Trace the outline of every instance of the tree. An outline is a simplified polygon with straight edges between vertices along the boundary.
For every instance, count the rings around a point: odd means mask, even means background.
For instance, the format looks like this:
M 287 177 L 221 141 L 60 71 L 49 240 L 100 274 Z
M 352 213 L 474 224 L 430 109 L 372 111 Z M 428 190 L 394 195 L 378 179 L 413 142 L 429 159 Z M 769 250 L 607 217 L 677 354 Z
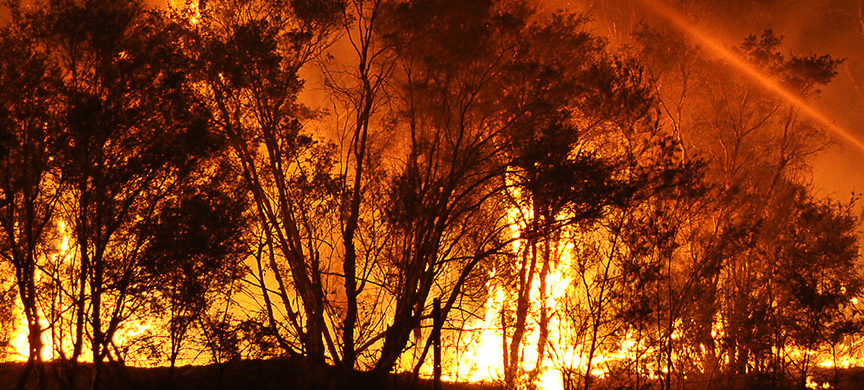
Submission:
M 524 219 L 518 222 L 526 232 L 524 255 L 517 274 L 519 282 L 512 290 L 517 294 L 514 328 L 509 350 L 507 381 L 510 387 L 515 385 L 516 373 L 521 365 L 520 350 L 531 300 L 532 283 L 536 277 L 539 284 L 539 324 L 538 361 L 533 375 L 540 373 L 545 353 L 549 317 L 546 305 L 546 279 L 552 266 L 552 247 L 563 229 L 575 235 L 589 230 L 608 213 L 629 203 L 644 178 L 637 174 L 627 175 L 622 173 L 633 169 L 620 140 L 627 138 L 625 132 L 633 132 L 632 137 L 650 137 L 650 128 L 641 127 L 649 122 L 635 123 L 647 118 L 647 105 L 651 100 L 638 79 L 638 70 L 624 68 L 622 64 L 603 64 L 589 66 L 582 74 L 574 67 L 570 69 L 579 77 L 592 78 L 605 77 L 610 83 L 607 90 L 597 85 L 597 90 L 587 89 L 586 95 L 596 93 L 606 104 L 629 93 L 625 104 L 604 112 L 607 107 L 592 107 L 588 102 L 568 113 L 567 124 L 553 123 L 546 128 L 531 128 L 525 140 L 517 140 L 518 149 L 512 167 L 513 181 L 519 190 L 515 207 L 519 208 Z M 605 287 L 601 287 L 600 301 L 604 300 Z M 616 122 L 620 118 L 629 118 L 632 122 Z M 578 102 L 582 96 L 576 95 L 573 99 Z
M 478 265 L 503 249 L 506 241 L 506 217 L 500 197 L 505 184 L 506 163 L 502 156 L 506 133 L 512 123 L 506 123 L 507 112 L 516 112 L 511 98 L 506 95 L 504 71 L 513 52 L 518 32 L 523 31 L 528 13 L 518 7 L 508 9 L 494 2 L 474 1 L 453 8 L 448 2 L 424 1 L 412 3 L 393 3 L 388 13 L 385 35 L 394 47 L 400 72 L 394 76 L 394 84 L 399 85 L 396 130 L 401 151 L 398 170 L 390 184 L 387 217 L 393 232 L 387 248 L 387 271 L 391 276 L 385 285 L 394 302 L 388 319 L 374 372 L 381 375 L 391 370 L 406 347 L 411 334 L 430 313 L 432 298 L 437 294 L 443 303 L 441 314 L 446 317 L 462 293 L 462 287 L 482 269 Z M 428 338 L 424 352 L 432 342 Z
M 779 210 L 786 215 L 786 223 L 781 226 L 771 253 L 777 263 L 775 297 L 781 329 L 789 336 L 779 339 L 774 348 L 783 350 L 792 346 L 808 351 L 820 350 L 820 344 L 828 342 L 847 332 L 855 330 L 854 323 L 844 321 L 841 313 L 861 291 L 864 280 L 857 270 L 858 248 L 856 233 L 858 221 L 848 205 L 841 205 L 831 201 L 813 199 L 802 187 L 793 187 L 789 196 L 787 206 Z M 809 353 L 799 359 L 792 358 L 792 364 L 798 367 L 788 375 L 797 375 L 798 384 L 804 384 L 810 369 Z
M 490 268 L 484 264 L 514 240 L 526 240 L 520 269 L 500 272 L 519 279 L 516 318 L 507 356 L 507 383 L 514 384 L 530 299 L 531 283 L 538 273 L 549 272 L 551 256 L 538 256 L 538 243 L 565 225 L 585 224 L 627 195 L 626 185 L 616 180 L 619 168 L 612 132 L 638 131 L 650 104 L 636 66 L 604 56 L 602 41 L 582 31 L 583 17 L 567 14 L 539 15 L 529 5 L 478 1 L 454 10 L 444 2 L 430 1 L 395 5 L 391 32 L 401 71 L 395 78 L 403 86 L 399 93 L 406 108 L 399 124 L 406 135 L 406 160 L 393 185 L 391 213 L 399 246 L 393 246 L 397 278 L 394 320 L 387 330 L 376 372 L 388 371 L 407 341 L 410 331 L 427 315 L 429 295 L 442 289 L 445 316 L 459 296 L 469 275 Z M 517 209 L 525 215 L 520 238 L 507 237 L 508 209 Z
M 62 360 L 69 363 L 68 386 L 74 386 L 76 366 L 87 342 L 94 362 L 91 380 L 92 389 L 99 388 L 103 360 L 111 358 L 115 335 L 127 320 L 148 309 L 150 284 L 142 271 L 141 252 L 149 239 L 139 228 L 142 222 L 154 218 L 202 157 L 211 152 L 216 146 L 207 133 L 205 112 L 195 108 L 184 57 L 173 43 L 175 32 L 159 12 L 143 10 L 141 3 L 93 1 L 83 3 L 60 1 L 24 15 L 40 45 L 51 49 L 49 58 L 62 81 L 57 98 L 63 146 L 47 159 L 56 161 L 68 186 L 62 195 L 63 218 L 71 228 L 77 250 L 73 259 L 51 276 L 59 291 L 54 304 L 72 306 L 70 311 L 55 311 L 52 323 L 65 329 L 55 341 L 55 348 Z M 65 330 L 71 341 L 71 357 L 63 343 Z
M 55 157 L 58 144 L 63 142 L 55 96 L 58 92 L 57 68 L 51 63 L 49 56 L 32 34 L 31 21 L 17 19 L 0 32 L 0 47 L 6 54 L 0 64 L 0 162 L 0 189 L 2 196 L 0 219 L 2 234 L 0 257 L 14 266 L 17 289 L 28 327 L 29 356 L 16 388 L 24 389 L 31 369 L 36 369 L 39 389 L 44 389 L 46 380 L 42 357 L 43 324 L 39 301 L 39 282 L 36 275 L 37 270 L 53 250 L 52 241 L 56 239 L 55 216 L 64 186 L 64 180 Z
M 379 259 L 376 254 L 387 236 L 384 224 L 373 216 L 384 208 L 374 200 L 386 191 L 385 185 L 387 172 L 381 157 L 383 147 L 388 144 L 382 140 L 388 129 L 386 122 L 389 80 L 395 66 L 392 49 L 380 38 L 381 20 L 385 2 L 379 0 L 365 1 L 348 1 L 342 27 L 344 37 L 350 44 L 351 64 L 342 64 L 346 58 L 329 57 L 328 61 L 321 61 L 320 66 L 329 95 L 337 111 L 332 113 L 336 142 L 340 149 L 338 180 L 340 195 L 338 199 L 342 254 L 343 285 L 345 298 L 344 319 L 341 325 L 342 363 L 345 368 L 353 369 L 357 359 L 357 341 L 366 341 L 371 330 L 362 324 L 372 322 L 367 318 L 359 318 L 361 310 L 366 313 L 380 313 L 379 301 L 375 299 L 361 300 L 364 290 L 370 284 Z
M 198 61 L 199 94 L 220 135 L 229 142 L 236 170 L 243 179 L 254 205 L 258 227 L 264 234 L 267 250 L 264 254 L 269 260 L 266 264 L 277 284 L 281 307 L 287 318 L 289 336 L 300 341 L 303 350 L 297 351 L 287 339 L 280 338 L 283 349 L 290 354 L 303 354 L 312 361 L 324 363 L 327 351 L 334 359 L 338 354 L 326 321 L 329 315 L 325 294 L 329 289 L 321 254 L 329 237 L 326 222 L 334 220 L 327 215 L 334 207 L 332 168 L 332 147 L 305 132 L 301 120 L 308 118 L 296 99 L 302 83 L 297 76 L 298 69 L 321 52 L 343 6 L 337 1 L 320 2 L 304 1 L 293 2 L 291 8 L 265 1 L 237 2 L 227 1 L 210 3 L 193 31 L 189 43 Z M 279 320 L 275 316 L 266 281 L 262 277 L 260 282 L 272 331 L 279 333 Z M 294 293 L 299 300 L 299 307 L 294 307 Z
M 226 188 L 226 184 L 234 182 L 224 173 L 217 171 L 212 177 L 191 181 L 179 189 L 175 200 L 169 203 L 153 218 L 139 228 L 150 238 L 140 257 L 155 291 L 162 295 L 161 302 L 168 314 L 170 352 L 168 358 L 170 367 L 174 367 L 182 349 L 187 333 L 199 318 L 207 314 L 220 290 L 233 288 L 244 271 L 241 262 L 248 253 L 242 229 L 246 221 L 245 216 L 246 210 L 245 195 L 238 189 Z M 219 166 L 215 160 L 211 164 Z
M 695 263 L 704 263 L 712 273 L 704 275 L 694 292 L 699 303 L 693 318 L 683 320 L 684 330 L 702 352 L 702 366 L 709 377 L 718 369 L 743 374 L 768 370 L 768 361 L 779 357 L 772 352 L 772 340 L 777 340 L 783 327 L 778 321 L 770 323 L 755 318 L 771 318 L 774 292 L 770 291 L 778 270 L 772 260 L 765 259 L 762 244 L 777 239 L 776 224 L 785 224 L 785 218 L 775 220 L 774 212 L 793 183 L 806 180 L 807 158 L 826 146 L 820 130 L 759 85 L 740 80 L 734 71 L 721 71 L 699 55 L 698 48 L 688 46 L 683 37 L 660 28 L 643 27 L 637 31 L 636 40 L 652 74 L 664 88 L 658 92 L 665 119 L 683 145 L 685 154 L 703 158 L 707 161 L 706 180 L 713 184 L 707 194 L 705 206 L 687 219 L 692 230 L 688 253 Z M 759 37 L 750 36 L 736 49 L 741 58 L 806 98 L 818 93 L 817 87 L 829 82 L 840 62 L 828 56 L 784 56 L 778 51 L 782 39 L 769 30 Z M 729 367 L 719 366 L 723 354 L 731 358 Z M 718 321 L 722 322 L 723 336 L 715 336 Z M 777 379 L 777 369 L 770 368 Z

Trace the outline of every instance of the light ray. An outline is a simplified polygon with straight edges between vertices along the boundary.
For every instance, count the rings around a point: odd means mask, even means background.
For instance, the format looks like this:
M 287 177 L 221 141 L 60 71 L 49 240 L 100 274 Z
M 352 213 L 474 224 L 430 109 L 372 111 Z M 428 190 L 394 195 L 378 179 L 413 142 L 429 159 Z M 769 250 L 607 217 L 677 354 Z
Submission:
M 764 73 L 729 49 L 719 41 L 689 22 L 683 14 L 669 6 L 664 4 L 657 0 L 638 0 L 655 14 L 673 23 L 677 28 L 697 41 L 712 53 L 727 61 L 738 70 L 761 85 L 767 90 L 791 104 L 812 119 L 823 125 L 832 132 L 850 144 L 855 146 L 864 153 L 864 142 L 847 130 L 838 125 L 824 114 L 810 105 L 800 97 L 780 84 L 775 79 Z

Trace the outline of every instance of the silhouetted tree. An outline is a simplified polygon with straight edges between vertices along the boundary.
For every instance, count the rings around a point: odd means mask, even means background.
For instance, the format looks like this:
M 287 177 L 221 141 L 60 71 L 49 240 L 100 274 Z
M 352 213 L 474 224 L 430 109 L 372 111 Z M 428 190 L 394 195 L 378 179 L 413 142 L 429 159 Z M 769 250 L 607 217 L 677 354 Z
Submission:
M 347 1 L 346 13 L 342 19 L 342 40 L 350 43 L 348 55 L 341 52 L 343 47 L 335 46 L 330 57 L 319 63 L 325 86 L 334 109 L 327 124 L 332 126 L 332 136 L 340 152 L 338 163 L 339 207 L 339 232 L 341 236 L 341 257 L 345 301 L 343 310 L 341 304 L 335 301 L 333 306 L 344 312 L 341 327 L 341 362 L 347 368 L 354 368 L 360 348 L 375 331 L 369 326 L 382 312 L 381 301 L 375 298 L 373 275 L 378 272 L 379 255 L 388 235 L 384 221 L 374 217 L 385 209 L 382 203 L 386 189 L 387 166 L 382 158 L 383 148 L 395 146 L 386 140 L 387 132 L 392 130 L 387 122 L 393 114 L 388 111 L 390 79 L 396 65 L 392 49 L 380 35 L 385 2 L 379 0 L 365 1 Z
M 778 211 L 785 215 L 784 221 L 771 245 L 770 257 L 777 266 L 774 281 L 773 298 L 776 303 L 776 315 L 781 328 L 774 331 L 783 333 L 783 337 L 775 337 L 774 348 L 784 350 L 790 347 L 814 351 L 820 350 L 820 344 L 854 329 L 842 329 L 855 323 L 835 323 L 843 318 L 841 311 L 851 304 L 852 298 L 859 295 L 864 281 L 857 269 L 858 241 L 855 233 L 859 222 L 849 207 L 830 201 L 820 201 L 807 194 L 803 187 L 792 187 L 785 206 Z M 783 374 L 796 375 L 798 384 L 804 385 L 813 363 L 809 354 L 804 354 L 800 359 L 791 358 L 795 370 Z
M 390 35 L 399 56 L 401 92 L 406 109 L 397 129 L 404 128 L 407 159 L 393 186 L 390 213 L 396 231 L 392 251 L 395 279 L 395 317 L 387 330 L 376 372 L 388 371 L 406 344 L 411 330 L 427 315 L 429 296 L 440 290 L 446 298 L 442 312 L 447 315 L 470 274 L 490 269 L 480 265 L 515 239 L 504 234 L 510 225 L 507 209 L 514 208 L 534 217 L 523 220 L 522 238 L 527 239 L 520 270 L 501 273 L 515 275 L 520 284 L 512 290 L 518 295 L 515 325 L 506 363 L 508 383 L 513 384 L 530 300 L 531 283 L 538 273 L 549 273 L 550 256 L 538 256 L 537 243 L 565 225 L 578 225 L 597 218 L 607 205 L 620 202 L 627 192 L 615 177 L 618 169 L 611 133 L 632 130 L 646 115 L 650 99 L 640 84 L 638 69 L 604 55 L 603 42 L 582 30 L 583 18 L 567 14 L 544 16 L 534 12 L 529 5 L 478 1 L 455 10 L 446 2 L 428 1 L 396 5 Z M 452 285 L 447 275 L 460 275 Z
M 64 319 L 52 318 L 56 326 L 67 326 L 72 344 L 71 356 L 66 355 L 63 337 L 56 338 L 55 348 L 63 360 L 71 363 L 67 385 L 75 384 L 74 368 L 88 342 L 93 362 L 91 388 L 99 388 L 103 360 L 110 357 L 114 336 L 126 321 L 146 308 L 151 287 L 142 270 L 140 253 L 149 239 L 137 226 L 154 217 L 195 166 L 200 157 L 210 152 L 215 144 L 207 134 L 205 111 L 195 108 L 187 73 L 188 63 L 175 43 L 175 32 L 160 13 L 147 10 L 138 2 L 89 1 L 84 3 L 59 1 L 25 15 L 41 45 L 50 49 L 50 58 L 62 83 L 58 87 L 57 105 L 65 137 L 62 150 L 48 158 L 56 160 L 69 187 L 62 195 L 64 218 L 71 228 L 77 250 L 68 272 L 54 275 L 55 281 L 63 284 L 61 304 L 71 305 L 74 309 L 58 313 Z
M 710 376 L 719 369 L 741 374 L 770 371 L 778 378 L 783 375 L 782 350 L 777 344 L 784 327 L 780 322 L 768 320 L 776 310 L 774 283 L 779 271 L 769 249 L 763 246 L 778 239 L 778 228 L 786 223 L 783 212 L 776 213 L 794 182 L 806 180 L 807 158 L 825 146 L 823 135 L 817 127 L 802 118 L 795 107 L 788 106 L 760 86 L 741 79 L 733 69 L 727 71 L 701 56 L 698 48 L 689 46 L 683 37 L 665 30 L 643 27 L 637 32 L 636 39 L 642 57 L 663 89 L 658 92 L 666 123 L 674 129 L 685 154 L 704 158 L 707 162 L 706 179 L 711 185 L 705 196 L 705 206 L 687 218 L 690 234 L 688 256 L 696 263 L 705 264 L 706 272 L 691 293 L 698 309 L 682 321 L 682 331 L 692 350 L 701 351 L 704 374 Z M 781 38 L 768 30 L 759 37 L 749 36 L 736 51 L 747 61 L 804 98 L 818 94 L 817 87 L 830 81 L 839 62 L 827 56 L 784 56 L 779 51 Z M 723 354 L 732 359 L 727 367 L 719 365 Z M 722 327 L 722 338 L 717 331 L 717 326 Z
M 29 356 L 16 388 L 24 389 L 31 370 L 36 369 L 39 389 L 45 389 L 45 372 L 42 362 L 42 344 L 43 325 L 39 302 L 39 283 L 36 274 L 38 267 L 46 261 L 54 249 L 52 244 L 57 235 L 55 216 L 64 186 L 64 180 L 56 159 L 58 144 L 65 142 L 60 128 L 59 103 L 55 97 L 59 92 L 56 66 L 51 62 L 49 53 L 35 37 L 31 20 L 16 19 L 0 32 L 0 49 L 5 53 L 0 64 L 0 192 L 0 226 L 2 233 L 0 240 L 0 257 L 14 266 L 17 289 L 28 328 Z
M 302 121 L 309 116 L 296 101 L 302 83 L 297 76 L 298 69 L 321 52 L 341 13 L 342 4 L 337 1 L 297 1 L 287 5 L 266 1 L 234 2 L 209 2 L 190 42 L 199 62 L 200 93 L 217 129 L 231 147 L 237 170 L 245 182 L 254 205 L 258 227 L 265 235 L 267 266 L 276 281 L 282 310 L 287 317 L 289 335 L 302 343 L 303 351 L 297 351 L 283 338 L 282 347 L 290 354 L 302 353 L 312 361 L 324 363 L 327 351 L 332 358 L 338 356 L 326 319 L 329 315 L 325 294 L 330 290 L 328 271 L 324 266 L 326 244 L 330 238 L 324 221 L 333 221 L 328 215 L 335 207 L 332 172 L 332 148 L 304 130 Z M 272 329 L 279 331 L 266 281 L 260 280 Z M 299 307 L 295 306 L 295 298 L 299 298 Z
M 145 222 L 140 228 L 149 239 L 141 261 L 152 282 L 153 290 L 163 295 L 158 305 L 168 312 L 169 341 L 170 349 L 168 359 L 170 366 L 174 367 L 190 327 L 210 309 L 219 293 L 227 289 L 232 289 L 245 270 L 241 263 L 248 253 L 243 237 L 242 227 L 247 222 L 244 215 L 246 210 L 245 194 L 239 189 L 225 186 L 237 182 L 224 173 L 208 169 L 209 177 L 190 182 L 177 191 L 175 199 L 171 201 L 153 218 Z M 217 161 L 209 161 L 214 165 L 219 166 Z

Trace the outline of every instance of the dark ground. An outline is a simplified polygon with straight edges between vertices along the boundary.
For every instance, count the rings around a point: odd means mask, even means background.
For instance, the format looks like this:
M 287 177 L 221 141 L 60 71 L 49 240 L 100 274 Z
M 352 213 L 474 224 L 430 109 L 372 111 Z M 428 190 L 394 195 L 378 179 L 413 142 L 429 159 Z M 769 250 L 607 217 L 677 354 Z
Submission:
M 108 367 L 106 371 L 103 390 L 199 390 L 203 389 L 224 390 L 325 390 L 358 389 L 433 390 L 432 382 L 423 380 L 415 383 L 408 375 L 393 375 L 381 382 L 364 373 L 346 372 L 338 368 L 311 365 L 302 360 L 273 359 L 238 361 L 220 365 L 178 367 L 173 370 L 165 368 Z M 746 390 L 797 389 L 803 388 L 789 383 L 778 383 L 764 378 L 750 377 L 719 378 L 714 377 L 709 380 L 694 378 L 689 379 L 684 389 L 712 389 Z M 836 389 L 851 390 L 864 389 L 864 367 L 839 370 L 840 382 Z M 23 367 L 23 363 L 0 363 L 0 390 L 13 389 L 17 382 L 20 371 Z M 443 383 L 443 390 L 501 390 L 502 386 L 458 383 Z M 594 389 L 626 389 L 612 377 L 594 383 Z M 817 383 L 833 382 L 834 370 L 821 369 L 812 375 Z M 79 369 L 79 389 L 88 389 L 90 366 L 82 364 Z M 60 390 L 54 378 L 54 366 L 49 362 L 47 369 L 49 380 L 48 390 Z M 27 389 L 36 389 L 35 378 L 31 377 Z
M 415 383 L 409 375 L 393 375 L 383 381 L 377 380 L 366 373 L 346 372 L 340 368 L 315 366 L 300 360 L 271 359 L 239 361 L 218 365 L 177 367 L 173 371 L 168 368 L 156 368 L 112 367 L 107 369 L 102 390 L 201 390 L 205 389 L 224 390 L 326 390 L 357 389 L 430 390 L 434 388 L 430 381 L 421 380 Z M 23 363 L 0 363 L 0 390 L 14 389 L 20 371 L 23 367 Z M 443 383 L 442 390 L 499 390 L 500 386 L 454 383 Z M 81 364 L 79 370 L 79 389 L 88 389 L 90 365 Z M 48 390 L 59 390 L 54 375 L 54 367 L 49 363 L 47 369 L 49 380 Z M 35 378 L 32 374 L 27 389 L 37 389 Z

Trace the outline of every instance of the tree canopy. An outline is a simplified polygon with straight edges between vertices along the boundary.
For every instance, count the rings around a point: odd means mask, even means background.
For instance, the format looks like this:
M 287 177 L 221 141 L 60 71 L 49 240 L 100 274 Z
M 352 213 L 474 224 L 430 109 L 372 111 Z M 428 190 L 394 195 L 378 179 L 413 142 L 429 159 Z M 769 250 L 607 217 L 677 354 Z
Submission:
M 140 1 L 54 0 L 27 4 L 9 2 L 11 21 L 0 29 L 0 239 L 0 328 L 14 328 L 18 310 L 27 327 L 27 362 L 17 388 L 33 379 L 43 390 L 51 374 L 66 388 L 75 388 L 87 362 L 90 388 L 99 389 L 105 370 L 123 366 L 219 363 L 240 359 L 290 357 L 383 376 L 395 370 L 426 375 L 435 339 L 441 336 L 454 380 L 480 324 L 493 332 L 501 368 L 496 377 L 508 388 L 533 387 L 554 368 L 568 388 L 590 388 L 608 374 L 616 386 L 639 387 L 652 382 L 667 390 L 695 377 L 711 379 L 715 372 L 805 383 L 815 364 L 813 355 L 850 349 L 863 324 L 857 306 L 864 279 L 858 269 L 860 235 L 855 203 L 819 198 L 808 184 L 809 157 L 828 146 L 823 129 L 786 101 L 706 55 L 674 30 L 642 25 L 624 50 L 591 31 L 589 15 L 565 11 L 548 12 L 522 0 L 215 0 L 174 3 L 158 10 Z M 782 38 L 770 30 L 743 38 L 735 54 L 807 100 L 833 79 L 842 60 L 826 55 L 783 55 Z

